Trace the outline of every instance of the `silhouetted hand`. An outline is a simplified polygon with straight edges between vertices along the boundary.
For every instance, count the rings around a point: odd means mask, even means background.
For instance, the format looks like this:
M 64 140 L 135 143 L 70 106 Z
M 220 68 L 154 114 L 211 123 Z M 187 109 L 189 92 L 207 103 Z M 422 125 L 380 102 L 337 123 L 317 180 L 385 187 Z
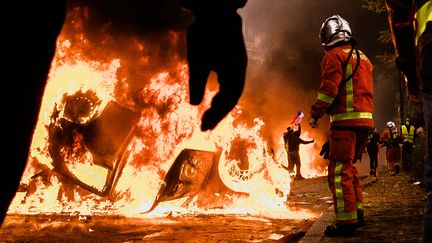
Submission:
M 318 126 L 318 122 L 317 124 L 318 120 L 317 120 L 312 117 L 311 116 L 308 120 L 309 125 L 313 128 L 317 128 Z
M 201 131 L 213 130 L 218 124 L 236 105 L 242 94 L 245 83 L 246 73 L 248 58 L 243 36 L 243 26 L 241 16 L 237 13 L 237 9 L 245 6 L 247 0 L 180 0 L 180 4 L 187 9 L 191 10 L 195 17 L 194 22 L 189 26 L 187 36 L 187 56 L 189 71 L 189 86 L 190 104 L 194 105 L 198 105 L 202 102 L 205 92 L 206 85 L 208 77 L 212 70 L 216 73 L 219 86 L 219 91 L 212 99 L 210 108 L 202 115 Z
M 321 157 L 322 155 L 324 159 L 328 159 L 329 158 L 330 146 L 330 141 L 327 141 L 327 142 L 323 144 L 321 150 L 319 154 Z

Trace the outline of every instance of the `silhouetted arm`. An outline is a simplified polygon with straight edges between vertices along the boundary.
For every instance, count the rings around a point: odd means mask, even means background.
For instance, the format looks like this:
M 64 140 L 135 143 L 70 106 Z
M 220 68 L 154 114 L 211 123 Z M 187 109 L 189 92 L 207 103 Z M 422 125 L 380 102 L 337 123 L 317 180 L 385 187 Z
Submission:
M 314 141 L 314 139 L 308 141 L 302 140 L 304 139 L 299 138 L 300 143 L 303 144 L 307 144 L 315 142 Z

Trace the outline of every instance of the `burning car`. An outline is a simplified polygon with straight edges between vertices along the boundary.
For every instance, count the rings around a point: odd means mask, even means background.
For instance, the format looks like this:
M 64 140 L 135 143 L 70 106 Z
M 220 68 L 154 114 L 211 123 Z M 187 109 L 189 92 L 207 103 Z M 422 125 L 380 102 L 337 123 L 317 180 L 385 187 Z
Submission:
M 135 130 L 139 114 L 121 106 L 115 101 L 109 102 L 102 111 L 97 112 L 96 106 L 100 105 L 100 101 L 94 92 L 89 91 L 85 92 L 79 91 L 71 95 L 65 94 L 62 100 L 61 111 L 56 105 L 51 115 L 51 122 L 48 128 L 49 132 L 49 153 L 52 159 L 53 170 L 67 180 L 90 192 L 102 197 L 108 197 L 115 200 L 115 187 L 121 176 L 129 155 L 127 148 L 132 139 L 136 135 Z M 177 157 L 167 173 L 152 206 L 146 212 L 152 211 L 159 203 L 184 197 L 192 198 L 201 193 L 199 200 L 201 204 L 209 204 L 204 200 L 215 193 L 228 192 L 235 193 L 223 184 L 218 173 L 218 164 L 221 151 L 215 152 L 192 149 L 184 149 Z M 102 183 L 93 183 L 82 176 L 84 170 L 88 174 L 98 170 L 105 171 Z M 99 174 L 96 171 L 93 175 Z

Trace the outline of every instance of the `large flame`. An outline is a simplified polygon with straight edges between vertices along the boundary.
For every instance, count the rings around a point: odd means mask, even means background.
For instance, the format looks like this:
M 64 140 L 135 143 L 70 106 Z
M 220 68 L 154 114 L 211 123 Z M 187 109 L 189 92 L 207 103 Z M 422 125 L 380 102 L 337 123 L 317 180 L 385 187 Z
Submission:
M 84 59 L 72 46 L 70 41 L 59 37 L 58 49 L 52 65 L 44 95 L 38 122 L 33 138 L 28 164 L 21 182 L 25 189 L 18 193 L 9 209 L 9 213 L 33 214 L 39 213 L 111 214 L 148 217 L 163 216 L 171 212 L 176 214 L 189 213 L 244 214 L 280 218 L 308 218 L 316 216 L 306 211 L 291 211 L 285 202 L 290 191 L 290 175 L 279 163 L 286 164 L 286 154 L 283 148 L 282 140 L 275 152 L 269 153 L 269 147 L 260 132 L 265 123 L 256 117 L 251 124 L 241 123 L 242 107 L 238 106 L 211 132 L 200 132 L 200 119 L 203 111 L 209 107 L 214 91 L 207 91 L 203 103 L 199 106 L 193 106 L 188 103 L 187 65 L 180 60 L 173 71 L 154 73 L 149 81 L 143 81 L 143 87 L 136 93 L 141 102 L 138 106 L 132 98 L 128 99 L 125 93 L 131 92 L 126 79 L 119 79 L 118 75 L 122 62 L 118 57 L 108 62 Z M 127 148 L 127 163 L 115 188 L 116 194 L 115 200 L 100 197 L 69 183 L 52 171 L 52 159 L 48 152 L 48 127 L 53 119 L 53 111 L 59 110 L 58 117 L 65 117 L 64 95 L 87 94 L 89 92 L 96 97 L 97 102 L 88 100 L 90 107 L 87 116 L 78 118 L 78 123 L 85 123 L 98 116 L 110 100 L 117 100 L 140 114 L 136 136 L 132 138 Z M 166 173 L 173 163 L 176 156 L 185 148 L 214 151 L 218 148 L 222 149 L 218 171 L 223 183 L 230 189 L 241 194 L 215 196 L 231 198 L 222 208 L 201 209 L 194 199 L 185 205 L 185 198 L 161 203 L 154 211 L 144 215 L 140 214 L 149 209 L 154 201 Z M 80 146 L 80 134 L 75 134 L 74 141 L 80 151 L 62 151 L 62 155 L 67 162 L 68 168 L 83 181 L 99 189 L 107 175 L 107 170 L 94 164 L 92 156 L 84 146 Z M 312 146 L 301 146 L 302 172 L 305 177 L 312 177 L 319 174 L 309 165 L 315 159 Z M 309 138 L 309 134 L 305 133 L 301 137 Z M 41 171 L 49 172 L 41 175 Z

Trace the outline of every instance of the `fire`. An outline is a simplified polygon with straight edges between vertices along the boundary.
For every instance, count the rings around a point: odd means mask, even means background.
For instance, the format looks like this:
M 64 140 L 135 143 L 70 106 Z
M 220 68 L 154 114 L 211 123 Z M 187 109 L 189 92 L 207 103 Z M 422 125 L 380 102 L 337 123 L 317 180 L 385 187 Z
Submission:
M 138 104 L 132 99 L 125 98 L 130 91 L 126 79 L 119 79 L 118 74 L 122 61 L 118 58 L 105 63 L 84 58 L 72 48 L 71 41 L 60 39 L 56 55 L 52 65 L 44 95 L 37 125 L 34 134 L 28 164 L 21 182 L 23 189 L 18 193 L 8 213 L 34 214 L 40 213 L 103 214 L 116 214 L 145 217 L 165 216 L 169 213 L 179 214 L 202 213 L 254 215 L 277 218 L 308 218 L 316 216 L 305 211 L 292 211 L 287 207 L 286 200 L 290 190 L 290 178 L 288 173 L 279 163 L 286 163 L 282 144 L 275 154 L 282 154 L 277 162 L 268 150 L 268 145 L 260 133 L 261 129 L 266 124 L 260 118 L 254 118 L 253 125 L 240 122 L 243 107 L 237 106 L 212 132 L 200 132 L 200 121 L 202 113 L 210 106 L 211 97 L 216 93 L 208 91 L 201 106 L 191 106 L 188 101 L 187 65 L 183 62 L 178 63 L 175 72 L 165 72 L 155 73 L 149 81 L 143 81 L 143 85 L 137 94 L 142 103 Z M 220 151 L 218 170 L 221 181 L 230 193 L 214 192 L 211 196 L 223 203 L 222 207 L 202 207 L 199 196 L 161 202 L 154 210 L 145 214 L 152 206 L 164 181 L 164 177 L 179 153 L 186 148 L 212 152 Z M 102 115 L 112 101 L 116 101 L 138 116 L 137 122 L 132 126 L 123 143 L 118 145 L 120 153 L 114 153 L 108 158 L 92 153 L 90 145 L 86 144 L 85 129 Z M 98 195 L 66 180 L 55 170 L 58 165 L 53 165 L 54 160 L 50 154 L 52 143 L 49 132 L 56 131 L 60 134 L 66 130 L 63 124 L 74 124 L 70 141 L 64 141 L 71 146 L 59 145 L 58 159 L 65 161 L 65 168 L 96 192 L 106 193 L 104 184 L 118 165 L 122 172 L 114 178 L 112 183 L 113 191 L 106 197 Z M 318 175 L 309 165 L 314 159 L 311 147 L 303 146 L 301 150 L 303 175 L 310 177 Z M 121 96 L 121 102 L 116 100 Z

